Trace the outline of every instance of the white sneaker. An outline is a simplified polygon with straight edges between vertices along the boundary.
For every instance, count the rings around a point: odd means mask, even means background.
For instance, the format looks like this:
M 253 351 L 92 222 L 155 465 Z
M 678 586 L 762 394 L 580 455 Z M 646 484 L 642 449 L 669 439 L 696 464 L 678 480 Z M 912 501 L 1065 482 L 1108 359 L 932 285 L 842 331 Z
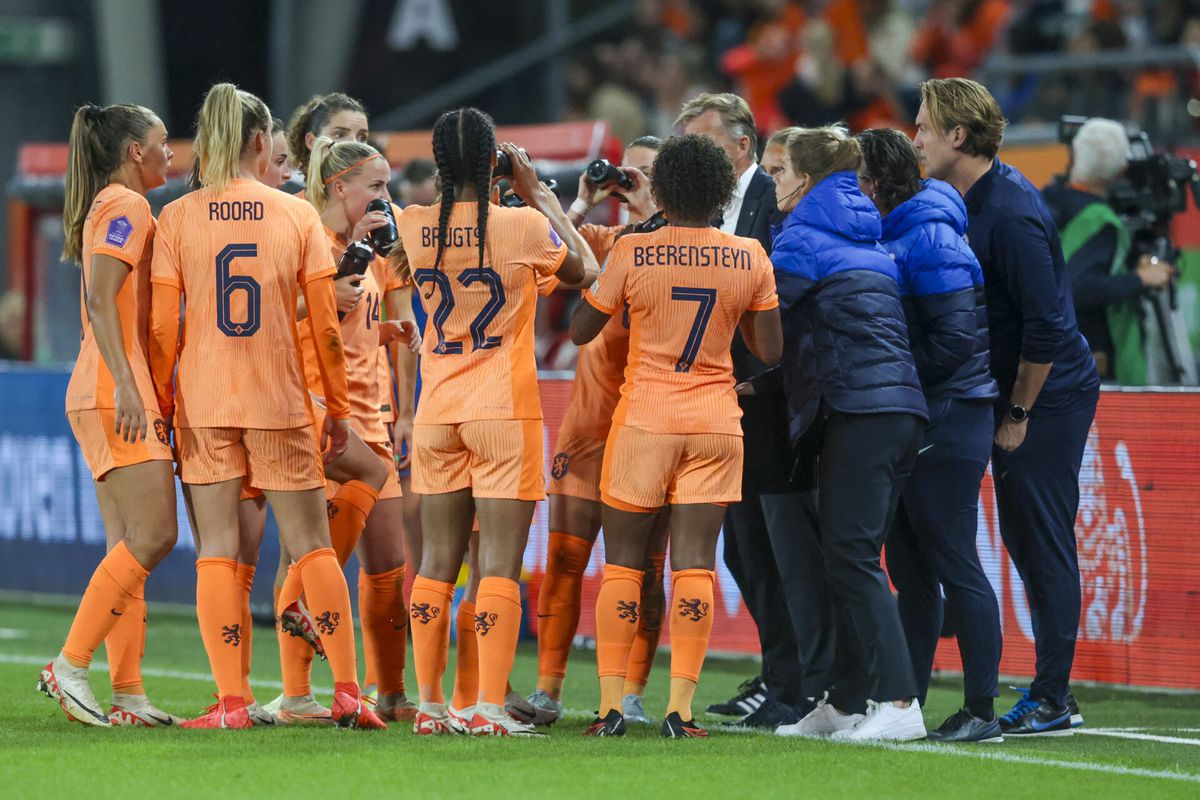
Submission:
M 333 721 L 331 710 L 317 702 L 311 694 L 302 696 L 292 697 L 281 695 L 266 706 L 260 709 L 261 713 L 273 714 L 275 722 L 282 725 L 332 725 Z M 250 715 L 254 720 L 254 713 Z
M 647 716 L 644 707 L 643 696 L 635 694 L 625 694 L 622 699 L 622 714 L 626 722 L 647 725 L 652 722 Z
M 502 706 L 489 703 L 478 703 L 475 707 L 474 714 L 470 721 L 469 732 L 471 736 L 494 736 L 545 737 L 533 725 L 515 720 Z
M 834 733 L 831 738 L 840 741 L 868 741 L 879 740 L 906 741 L 925 738 L 927 734 L 918 700 L 914 698 L 908 708 L 900 708 L 890 702 L 880 703 L 868 701 L 868 711 L 865 717 L 851 729 Z
M 55 659 L 44 667 L 40 673 L 37 688 L 47 696 L 57 701 L 69 720 L 96 727 L 111 727 L 109 716 L 104 714 L 89 685 L 87 669 L 75 667 L 60 653 Z
M 256 702 L 247 706 L 247 712 L 253 725 L 258 726 L 272 726 L 276 724 L 276 716 L 261 706 Z
M 413 725 L 413 732 L 417 735 L 454 735 L 462 732 L 455 725 L 453 717 L 448 713 L 446 705 L 441 703 L 423 702 L 419 704 Z
M 455 708 L 451 705 L 446 705 L 446 711 L 450 721 L 448 723 L 451 730 L 455 733 L 463 735 L 470 735 L 470 720 L 474 717 L 476 706 L 474 705 L 468 706 L 460 710 Z
M 110 723 L 115 726 L 158 727 L 168 727 L 184 721 L 157 708 L 149 702 L 146 695 L 137 695 L 114 692 L 109 715 Z
M 860 714 L 843 715 L 824 699 L 819 700 L 816 707 L 797 723 L 778 726 L 775 730 L 776 735 L 787 736 L 820 737 L 833 735 L 852 728 L 864 719 L 864 715 Z

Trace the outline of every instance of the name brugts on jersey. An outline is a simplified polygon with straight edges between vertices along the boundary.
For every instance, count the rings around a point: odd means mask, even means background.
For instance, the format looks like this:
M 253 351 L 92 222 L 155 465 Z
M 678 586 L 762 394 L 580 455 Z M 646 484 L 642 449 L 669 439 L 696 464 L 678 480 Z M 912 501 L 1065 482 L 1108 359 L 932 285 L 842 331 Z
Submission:
M 751 270 L 751 252 L 739 247 L 712 245 L 686 245 L 658 244 L 656 245 L 640 245 L 632 248 L 632 267 L 670 266 L 707 268 L 712 267 L 721 267 L 727 269 Z
M 446 247 L 478 248 L 479 234 L 477 225 L 467 227 L 447 227 L 446 232 Z M 437 248 L 437 234 L 438 228 L 434 226 L 422 226 L 421 231 L 421 243 L 424 248 Z
M 264 204 L 260 201 L 220 201 L 208 203 L 210 221 L 261 221 L 264 217 Z

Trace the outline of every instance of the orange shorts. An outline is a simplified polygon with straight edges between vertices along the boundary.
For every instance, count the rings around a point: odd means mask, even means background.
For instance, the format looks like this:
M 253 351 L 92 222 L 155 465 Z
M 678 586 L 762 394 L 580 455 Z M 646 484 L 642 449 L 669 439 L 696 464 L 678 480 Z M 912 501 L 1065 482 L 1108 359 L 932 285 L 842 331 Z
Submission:
M 600 485 L 602 499 L 608 505 L 625 510 L 640 511 L 655 510 L 666 504 L 731 503 L 741 500 L 743 437 L 727 434 L 702 433 L 694 434 L 659 434 L 621 425 L 612 427 L 606 447 Z
M 547 493 L 553 495 L 563 495 L 600 503 L 600 483 L 606 440 L 578 436 L 565 425 L 560 431 L 551 466 L 551 476 Z
M 325 481 L 321 460 L 313 439 L 311 425 L 291 429 L 267 430 L 232 428 L 182 428 L 176 431 L 182 482 L 196 484 L 210 484 L 243 477 L 245 486 L 274 491 L 299 491 L 324 487 Z
M 453 424 L 418 424 L 414 426 L 411 485 L 414 492 L 421 494 L 440 494 L 470 488 L 475 498 L 544 500 L 543 422 L 539 419 L 521 420 L 482 420 Z
M 147 409 L 145 413 L 149 422 L 147 436 L 144 441 L 126 442 L 115 431 L 115 409 L 87 409 L 67 413 L 68 421 L 79 444 L 85 461 L 95 481 L 101 481 L 110 470 L 154 460 L 173 460 L 168 431 L 158 412 Z
M 388 477 L 378 496 L 378 500 L 395 499 L 403 496 L 395 460 L 390 442 L 364 442 L 367 446 L 381 458 L 388 470 Z M 327 482 L 326 493 L 328 498 L 333 498 L 341 484 L 331 480 Z

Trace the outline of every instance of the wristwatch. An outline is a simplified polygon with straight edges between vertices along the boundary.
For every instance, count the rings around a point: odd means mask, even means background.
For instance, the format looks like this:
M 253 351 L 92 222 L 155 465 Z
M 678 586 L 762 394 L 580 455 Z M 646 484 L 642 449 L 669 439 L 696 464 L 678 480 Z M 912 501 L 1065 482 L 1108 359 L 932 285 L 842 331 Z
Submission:
M 1010 420 L 1017 423 L 1025 422 L 1028 418 L 1029 414 L 1028 409 L 1019 404 L 1014 403 L 1010 405 L 1007 415 Z

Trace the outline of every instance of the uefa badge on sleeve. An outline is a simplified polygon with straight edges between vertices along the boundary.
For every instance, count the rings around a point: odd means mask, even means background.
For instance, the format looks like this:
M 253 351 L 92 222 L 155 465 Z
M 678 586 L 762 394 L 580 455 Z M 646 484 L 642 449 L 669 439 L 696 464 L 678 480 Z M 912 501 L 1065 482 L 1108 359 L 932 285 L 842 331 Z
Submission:
M 124 215 L 110 221 L 105 239 L 105 243 L 118 247 L 124 247 L 127 242 L 132 231 L 133 227 L 128 218 Z

